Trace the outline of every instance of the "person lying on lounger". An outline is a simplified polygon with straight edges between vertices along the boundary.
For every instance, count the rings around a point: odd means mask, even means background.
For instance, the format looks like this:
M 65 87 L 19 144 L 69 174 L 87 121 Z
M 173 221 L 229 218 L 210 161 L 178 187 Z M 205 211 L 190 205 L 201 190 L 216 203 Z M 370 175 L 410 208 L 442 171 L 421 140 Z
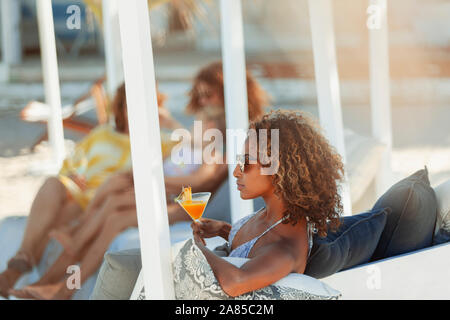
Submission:
M 80 262 L 80 268 L 82 272 L 81 283 L 88 279 L 100 266 L 104 255 L 111 243 L 118 234 L 128 228 L 137 226 L 136 206 L 134 193 L 133 172 L 129 171 L 115 174 L 99 187 L 94 197 L 90 202 L 85 214 L 81 218 L 76 226 L 67 226 L 51 232 L 51 237 L 55 238 L 63 246 L 64 251 L 43 277 L 37 282 L 18 290 L 10 290 L 10 294 L 18 298 L 37 299 L 69 299 L 75 291 L 67 289 L 65 279 L 67 267 Z M 174 216 L 170 209 L 172 200 L 167 198 L 169 203 L 168 208 L 169 222 L 191 219 L 186 213 L 182 212 L 182 217 Z M 199 174 L 194 171 L 192 176 L 187 175 L 171 177 L 174 182 L 178 178 L 188 184 L 196 181 L 193 177 Z M 205 121 L 205 128 L 211 127 L 215 128 L 224 126 L 224 123 L 219 124 L 208 117 Z M 214 164 L 199 166 L 204 170 L 215 168 Z M 215 170 L 211 170 L 206 176 L 214 175 Z M 218 156 L 222 156 L 219 152 Z
M 67 226 L 51 232 L 51 237 L 55 238 L 63 247 L 64 251 L 53 265 L 39 281 L 19 290 L 10 290 L 10 294 L 18 298 L 37 299 L 69 299 L 75 291 L 67 289 L 64 278 L 68 266 L 79 263 L 82 272 L 81 283 L 88 279 L 98 268 L 101 264 L 104 254 L 115 237 L 121 232 L 130 227 L 137 227 L 136 207 L 134 193 L 133 175 L 131 170 L 124 172 L 120 172 L 110 177 L 98 189 L 94 197 L 90 202 L 85 214 L 79 220 L 77 226 Z M 170 209 L 172 200 L 167 198 L 169 203 L 168 208 L 169 222 L 176 222 L 181 220 L 190 219 L 186 213 L 182 212 L 182 217 L 175 216 Z M 172 177 L 173 180 L 180 179 L 188 184 L 196 181 L 190 175 Z M 206 127 L 222 127 L 224 123 L 218 124 L 209 117 L 205 123 Z M 208 170 L 208 167 L 215 167 L 215 165 L 205 165 L 203 170 Z M 213 169 L 208 175 L 214 175 Z M 194 178 L 196 174 L 194 170 L 193 174 Z
M 263 197 L 266 206 L 257 212 L 243 218 L 233 225 L 212 219 L 201 219 L 199 223 L 193 222 L 192 227 L 195 242 L 204 254 L 224 292 L 233 297 L 268 286 L 291 273 L 303 273 L 312 244 L 312 234 L 315 230 L 322 236 L 326 235 L 327 231 L 336 229 L 340 224 L 339 216 L 342 211 L 342 202 L 338 190 L 338 183 L 343 177 L 343 165 L 340 157 L 309 119 L 300 113 L 278 111 L 264 116 L 249 127 L 257 130 L 265 129 L 269 132 L 268 145 L 271 141 L 271 129 L 279 129 L 279 152 L 272 157 L 269 147 L 258 149 L 258 143 L 250 143 L 247 138 L 244 154 L 239 159 L 233 175 L 236 179 L 236 185 L 242 199 L 253 199 L 259 196 Z M 228 240 L 229 256 L 251 259 L 240 267 L 236 267 L 205 247 L 204 239 L 209 237 L 220 236 Z M 266 153 L 277 170 L 268 175 L 261 173 L 265 166 Z
M 80 222 L 80 224 L 66 233 L 66 238 L 58 238 L 63 245 L 64 251 L 41 279 L 35 283 L 18 290 L 10 290 L 8 293 L 18 298 L 35 299 L 70 299 L 75 291 L 66 286 L 67 267 L 79 263 L 81 274 L 80 283 L 82 284 L 97 271 L 103 260 L 103 256 L 113 240 L 118 234 L 130 227 L 137 227 L 137 217 L 133 178 L 132 171 L 115 173 L 99 188 L 91 204 L 96 207 L 95 213 Z
M 125 93 L 125 86 L 123 85 L 118 88 L 112 104 L 115 126 L 109 125 L 99 126 L 78 143 L 73 154 L 66 158 L 60 171 L 57 176 L 48 178 L 39 190 L 34 200 L 29 214 L 24 236 L 20 248 L 14 257 L 9 260 L 6 270 L 0 274 L 0 296 L 8 296 L 8 290 L 12 288 L 21 275 L 31 270 L 33 266 L 37 265 L 47 245 L 50 231 L 59 228 L 69 229 L 79 222 L 81 215 L 89 216 L 97 209 L 95 205 L 88 206 L 98 188 L 112 173 L 129 170 L 131 166 L 130 148 Z M 158 92 L 158 103 L 163 104 L 164 96 Z M 170 148 L 164 148 L 166 144 L 162 141 L 163 152 L 170 153 Z

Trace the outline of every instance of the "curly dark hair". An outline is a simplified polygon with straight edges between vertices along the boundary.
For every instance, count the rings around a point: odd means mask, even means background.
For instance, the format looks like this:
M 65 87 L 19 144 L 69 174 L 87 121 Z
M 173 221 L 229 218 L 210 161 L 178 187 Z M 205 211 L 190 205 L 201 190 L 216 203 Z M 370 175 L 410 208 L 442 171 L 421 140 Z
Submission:
M 283 199 L 286 209 L 285 215 L 290 215 L 286 222 L 296 224 L 300 219 L 305 218 L 314 225 L 319 236 L 325 236 L 329 230 L 336 230 L 340 224 L 340 215 L 343 209 L 340 195 L 338 191 L 338 185 L 344 176 L 344 169 L 341 157 L 330 144 L 321 132 L 320 126 L 302 112 L 276 110 L 264 115 L 259 121 L 250 123 L 250 129 L 256 129 L 256 133 L 261 129 L 267 129 L 267 146 L 270 146 L 271 138 L 270 129 L 279 129 L 279 155 L 274 157 L 278 163 L 278 169 L 273 176 L 273 184 L 275 188 L 275 193 Z M 270 157 L 270 147 L 258 150 L 258 160 L 266 153 Z
M 201 69 L 195 77 L 193 86 L 190 92 L 189 91 L 190 100 L 186 108 L 187 112 L 192 114 L 200 111 L 202 107 L 199 102 L 200 98 L 197 87 L 200 82 L 205 82 L 215 90 L 216 90 L 220 97 L 222 102 L 222 106 L 224 106 L 224 86 L 222 62 L 218 61 L 210 64 Z M 256 120 L 263 115 L 264 111 L 263 108 L 269 104 L 269 97 L 268 95 L 253 76 L 248 69 L 246 72 L 247 91 L 248 101 L 248 115 L 250 120 Z

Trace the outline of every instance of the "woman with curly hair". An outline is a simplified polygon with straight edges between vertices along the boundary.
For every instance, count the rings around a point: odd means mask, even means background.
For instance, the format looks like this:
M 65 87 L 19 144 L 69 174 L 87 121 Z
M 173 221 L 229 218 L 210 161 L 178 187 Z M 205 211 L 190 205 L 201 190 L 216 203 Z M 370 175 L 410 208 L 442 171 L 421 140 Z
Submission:
M 343 176 L 343 165 L 340 157 L 321 133 L 317 125 L 302 114 L 294 112 L 276 111 L 251 124 L 250 129 L 256 129 L 258 143 L 260 130 L 266 129 L 268 137 L 266 148 L 248 138 L 245 144 L 245 154 L 239 156 L 234 175 L 241 199 L 253 199 L 260 196 L 264 199 L 266 206 L 257 212 L 243 218 L 233 225 L 212 219 L 201 219 L 199 223 L 192 223 L 194 240 L 205 256 L 224 292 L 231 296 L 236 296 L 265 287 L 292 273 L 303 273 L 312 245 L 312 235 L 314 231 L 323 237 L 330 230 L 335 230 L 340 224 L 339 216 L 342 211 L 341 198 L 338 191 L 338 185 Z M 209 237 L 220 236 L 228 241 L 229 257 L 251 258 L 242 267 L 236 267 L 206 248 L 204 239 Z M 278 129 L 279 140 L 278 152 L 270 155 L 271 129 Z M 267 166 L 267 157 L 272 161 L 271 166 L 277 169 L 270 174 L 265 174 L 263 169 Z

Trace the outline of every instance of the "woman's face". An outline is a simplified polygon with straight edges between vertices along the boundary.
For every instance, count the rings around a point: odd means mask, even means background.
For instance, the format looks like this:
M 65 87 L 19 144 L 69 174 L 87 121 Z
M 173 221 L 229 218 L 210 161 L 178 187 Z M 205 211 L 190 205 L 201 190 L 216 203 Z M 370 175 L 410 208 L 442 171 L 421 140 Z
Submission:
M 247 139 L 245 146 L 243 155 L 249 160 L 244 166 L 244 172 L 242 172 L 239 163 L 233 171 L 233 176 L 237 178 L 236 183 L 242 199 L 253 199 L 262 196 L 268 195 L 273 193 L 275 189 L 272 183 L 272 175 L 263 175 L 261 172 L 261 165 L 250 160 L 256 160 L 250 155 L 257 155 L 256 146 L 250 146 Z
M 223 100 L 222 102 L 221 96 L 214 87 L 209 85 L 205 82 L 199 82 L 196 89 L 198 94 L 199 100 L 198 100 L 201 107 L 218 107 L 223 108 Z

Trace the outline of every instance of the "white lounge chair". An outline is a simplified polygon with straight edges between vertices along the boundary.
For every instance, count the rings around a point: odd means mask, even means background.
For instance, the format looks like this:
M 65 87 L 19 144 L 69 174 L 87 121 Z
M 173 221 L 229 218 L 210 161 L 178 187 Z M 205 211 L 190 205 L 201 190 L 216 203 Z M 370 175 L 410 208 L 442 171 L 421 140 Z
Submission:
M 89 133 L 93 128 L 99 124 L 105 124 L 108 120 L 108 115 L 107 111 L 108 99 L 105 89 L 103 85 L 105 81 L 105 77 L 102 77 L 94 82 L 88 92 L 79 98 L 72 104 L 62 106 L 63 127 L 85 134 Z M 51 109 L 49 105 L 38 101 L 30 101 L 20 113 L 21 120 L 28 122 L 37 122 L 46 123 L 50 116 Z M 31 145 L 33 148 L 42 141 L 48 138 L 47 132 Z M 88 112 L 95 110 L 95 119 L 86 116 Z
M 320 280 L 342 292 L 342 299 L 365 299 L 369 300 L 378 299 L 450 299 L 450 287 L 449 283 L 450 275 L 450 243 L 445 243 L 439 245 L 393 257 L 358 266 L 352 269 L 342 271 Z

